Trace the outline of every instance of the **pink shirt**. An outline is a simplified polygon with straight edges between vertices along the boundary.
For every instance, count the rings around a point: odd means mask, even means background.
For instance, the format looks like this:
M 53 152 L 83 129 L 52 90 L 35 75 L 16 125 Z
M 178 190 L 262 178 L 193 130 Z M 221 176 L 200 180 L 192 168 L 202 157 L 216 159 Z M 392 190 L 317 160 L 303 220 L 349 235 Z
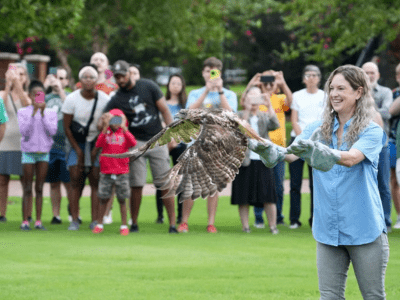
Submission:
M 18 110 L 18 119 L 19 129 L 22 136 L 21 141 L 21 152 L 39 152 L 46 153 L 50 152 L 53 142 L 52 136 L 56 134 L 58 121 L 57 112 L 54 110 L 45 108 L 43 118 L 39 109 L 34 116 L 32 116 L 33 110 L 33 105 L 28 106 Z

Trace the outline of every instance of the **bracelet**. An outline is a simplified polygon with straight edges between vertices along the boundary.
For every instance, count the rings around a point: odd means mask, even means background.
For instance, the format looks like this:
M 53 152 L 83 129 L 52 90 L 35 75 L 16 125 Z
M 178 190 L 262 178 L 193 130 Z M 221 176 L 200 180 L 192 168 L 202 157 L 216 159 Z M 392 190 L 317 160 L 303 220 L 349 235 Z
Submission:
M 222 91 L 217 93 L 220 95 L 224 94 L 224 92 Z

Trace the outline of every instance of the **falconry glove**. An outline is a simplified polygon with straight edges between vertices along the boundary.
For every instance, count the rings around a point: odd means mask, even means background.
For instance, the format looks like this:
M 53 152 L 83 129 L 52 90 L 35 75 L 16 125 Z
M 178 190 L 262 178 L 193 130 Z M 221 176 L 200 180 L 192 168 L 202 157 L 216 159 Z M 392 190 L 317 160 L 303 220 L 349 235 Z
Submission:
M 266 167 L 271 168 L 275 167 L 278 163 L 284 160 L 286 152 L 286 149 L 282 147 L 276 145 L 270 141 L 265 138 L 263 143 L 254 139 L 249 140 L 248 148 L 254 152 L 260 155 L 260 158 Z
M 341 158 L 340 151 L 335 149 L 332 149 L 318 141 L 313 141 L 308 139 L 306 140 L 301 140 L 293 142 L 287 149 L 287 154 L 293 154 L 302 158 L 312 167 L 318 170 L 326 172 L 330 170 Z

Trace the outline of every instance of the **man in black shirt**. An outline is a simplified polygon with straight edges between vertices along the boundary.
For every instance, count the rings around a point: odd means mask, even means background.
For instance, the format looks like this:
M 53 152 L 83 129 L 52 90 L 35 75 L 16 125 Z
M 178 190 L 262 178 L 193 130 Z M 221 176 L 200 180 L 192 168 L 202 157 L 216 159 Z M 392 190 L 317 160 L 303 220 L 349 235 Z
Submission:
M 157 85 L 150 80 L 144 79 L 133 81 L 129 72 L 129 65 L 126 61 L 120 60 L 113 64 L 114 76 L 119 87 L 118 91 L 111 99 L 105 109 L 105 113 L 115 108 L 121 109 L 126 116 L 129 123 L 129 130 L 135 137 L 137 141 L 136 147 L 140 147 L 156 134 L 162 129 L 161 121 L 159 115 L 160 112 L 166 124 L 170 124 L 173 120 L 172 116 L 169 111 L 165 98 Z M 138 232 L 138 227 L 137 222 L 142 196 L 142 191 L 143 187 L 146 182 L 146 159 L 148 159 L 150 164 L 152 174 L 155 181 L 160 180 L 165 173 L 170 169 L 170 163 L 168 149 L 166 145 L 161 147 L 156 147 L 148 151 L 141 157 L 134 161 L 130 161 L 131 211 L 132 219 L 131 232 Z M 175 222 L 174 197 L 169 197 L 163 200 L 165 206 L 168 214 L 170 224 L 169 233 L 176 233 Z M 103 120 L 110 117 L 108 114 L 104 114 Z M 169 191 L 162 191 L 163 196 Z

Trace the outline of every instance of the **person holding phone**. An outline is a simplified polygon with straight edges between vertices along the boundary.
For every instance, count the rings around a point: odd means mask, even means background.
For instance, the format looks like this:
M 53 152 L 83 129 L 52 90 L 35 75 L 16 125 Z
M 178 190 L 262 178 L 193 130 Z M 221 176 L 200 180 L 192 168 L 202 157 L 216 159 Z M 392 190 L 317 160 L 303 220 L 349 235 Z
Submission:
M 0 145 L 0 222 L 6 222 L 6 216 L 10 175 L 16 175 L 20 176 L 21 186 L 23 183 L 23 175 L 21 159 L 21 134 L 18 125 L 17 111 L 21 108 L 31 105 L 31 100 L 29 97 L 27 92 L 30 80 L 26 67 L 20 63 L 9 64 L 8 69 L 5 74 L 5 78 L 6 82 L 4 91 L 0 91 L 0 98 L 3 98 L 5 109 L 9 119 L 4 134 L 2 142 Z
M 51 150 L 47 176 L 46 177 L 46 182 L 50 183 L 50 195 L 52 206 L 53 217 L 50 224 L 61 224 L 62 222 L 60 215 L 60 206 L 62 197 L 61 190 L 61 181 L 63 183 L 68 195 L 70 191 L 70 176 L 66 164 L 65 133 L 63 123 L 63 114 L 61 110 L 65 99 L 68 94 L 65 90 L 69 82 L 67 71 L 64 67 L 58 67 L 56 68 L 51 68 L 50 73 L 46 78 L 45 84 L 47 80 L 51 92 L 46 95 L 45 99 L 47 108 L 51 108 L 57 112 L 58 120 L 58 127 L 57 132 L 53 137 L 54 142 Z
M 190 109 L 201 108 L 219 108 L 235 112 L 237 111 L 237 97 L 235 93 L 227 89 L 223 88 L 223 81 L 221 77 L 221 74 L 223 66 L 222 61 L 214 57 L 211 57 L 206 59 L 203 63 L 202 75 L 206 85 L 204 87 L 190 92 L 188 98 L 186 105 L 186 108 Z M 218 192 L 214 196 L 210 196 L 207 198 L 208 212 L 208 221 L 207 232 L 214 233 L 218 232 L 215 226 L 215 218 L 218 202 Z M 183 202 L 182 222 L 177 231 L 184 232 L 188 232 L 188 220 L 195 201 L 188 200 Z
M 115 187 L 117 198 L 120 204 L 121 220 L 122 224 L 120 228 L 120 234 L 124 236 L 129 235 L 129 230 L 127 224 L 127 211 L 125 201 L 130 198 L 129 175 L 129 158 L 115 158 L 100 156 L 100 176 L 98 193 L 100 202 L 97 223 L 92 232 L 96 234 L 103 232 L 103 218 L 107 208 L 107 204 L 114 199 L 111 197 L 114 186 Z M 119 109 L 112 109 L 109 113 L 109 118 L 105 118 L 104 128 L 97 140 L 96 145 L 91 154 L 93 163 L 97 155 L 101 148 L 103 154 L 117 154 L 124 153 L 137 144 L 136 140 L 132 134 L 128 131 L 126 115 Z
M 316 121 L 321 120 L 324 105 L 325 93 L 319 87 L 321 79 L 321 73 L 319 68 L 314 65 L 308 65 L 304 68 L 303 75 L 303 83 L 307 87 L 293 94 L 293 102 L 291 106 L 291 118 L 293 129 L 291 133 L 291 144 L 299 134 L 300 135 L 306 126 Z M 303 175 L 304 160 L 299 159 L 289 164 L 290 180 L 290 229 L 298 229 L 303 224 L 300 222 L 301 206 L 301 190 Z M 312 167 L 308 164 L 309 176 L 310 198 L 310 212 L 309 225 L 312 226 L 313 218 L 313 176 Z
M 276 226 L 277 213 L 276 210 L 276 194 L 273 170 L 265 166 L 260 159 L 259 155 L 249 150 L 248 150 L 238 174 L 232 183 L 231 204 L 239 206 L 239 213 L 242 225 L 242 231 L 250 233 L 249 220 L 249 205 L 265 209 L 271 233 L 278 234 L 279 232 Z M 244 104 L 245 109 L 238 112 L 238 116 L 248 122 L 251 126 L 262 138 L 269 139 L 268 132 L 276 129 L 280 126 L 279 121 L 270 101 L 270 94 L 266 93 L 262 95 L 260 87 L 252 86 L 248 91 Z M 259 110 L 259 105 L 265 105 L 268 109 L 267 113 Z
M 250 87 L 255 85 L 261 88 L 262 92 L 270 94 L 270 101 L 279 121 L 280 126 L 279 128 L 269 132 L 269 137 L 274 144 L 284 147 L 287 147 L 286 134 L 286 118 L 285 114 L 290 108 L 292 101 L 292 93 L 285 80 L 283 72 L 281 71 L 268 70 L 261 73 L 257 73 L 250 81 L 242 95 L 241 100 L 241 105 L 244 105 L 244 100 Z M 281 225 L 284 224 L 284 216 L 282 213 L 284 194 L 285 162 L 281 161 L 273 169 L 276 192 L 276 197 L 277 225 Z M 264 228 L 265 226 L 263 216 L 264 207 L 254 207 L 255 220 L 254 227 L 259 228 Z M 262 111 L 266 111 L 267 107 L 263 104 L 258 107 Z
M 43 187 L 48 168 L 49 157 L 49 153 L 53 143 L 52 136 L 56 133 L 58 120 L 56 111 L 51 109 L 46 108 L 44 89 L 43 84 L 39 81 L 31 81 L 29 88 L 29 96 L 34 104 L 18 110 L 18 119 L 19 129 L 22 136 L 21 142 L 23 173 L 23 196 L 22 203 L 23 221 L 21 225 L 21 230 L 30 230 L 28 218 L 32 205 L 32 186 L 34 173 L 36 176 L 35 188 L 36 208 L 36 216 L 35 229 L 41 230 L 45 230 L 41 220 L 43 196 Z

